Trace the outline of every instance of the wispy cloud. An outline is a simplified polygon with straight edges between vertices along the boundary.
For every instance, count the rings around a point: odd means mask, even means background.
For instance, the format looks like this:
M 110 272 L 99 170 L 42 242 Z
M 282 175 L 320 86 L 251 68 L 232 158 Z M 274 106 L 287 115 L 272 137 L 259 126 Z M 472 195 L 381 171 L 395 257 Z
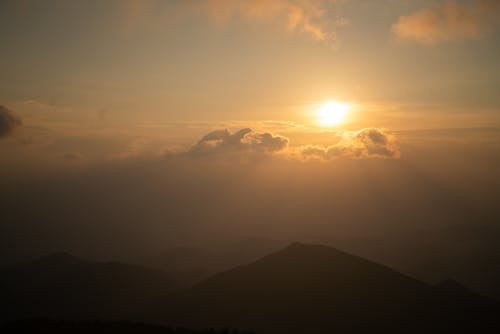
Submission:
M 336 27 L 348 25 L 349 20 L 336 14 L 336 8 L 343 1 L 335 0 L 216 0 L 183 1 L 173 4 L 158 6 L 158 0 L 127 0 L 126 5 L 129 21 L 136 21 L 142 18 L 153 16 L 148 14 L 155 12 L 155 17 L 165 17 L 157 14 L 158 10 L 166 10 L 170 16 L 181 17 L 192 14 L 199 14 L 209 19 L 213 24 L 225 25 L 234 20 L 242 20 L 253 23 L 277 23 L 288 31 L 306 35 L 318 41 L 334 42 Z
M 474 0 L 463 4 L 453 0 L 448 0 L 432 7 L 424 8 L 407 16 L 401 16 L 397 22 L 392 26 L 392 32 L 400 39 L 412 40 L 427 45 L 433 45 L 444 41 L 448 41 L 479 38 L 491 25 L 499 25 L 500 1 L 496 0 Z
M 237 17 L 252 21 L 274 20 L 278 19 L 282 21 L 290 31 L 295 31 L 306 34 L 317 40 L 323 41 L 333 36 L 333 32 L 328 29 L 328 25 L 335 21 L 330 19 L 327 12 L 329 4 L 335 3 L 335 1 L 315 0 L 275 0 L 271 1 L 265 0 L 209 0 L 204 3 L 205 10 L 218 22 L 223 23 L 231 19 Z

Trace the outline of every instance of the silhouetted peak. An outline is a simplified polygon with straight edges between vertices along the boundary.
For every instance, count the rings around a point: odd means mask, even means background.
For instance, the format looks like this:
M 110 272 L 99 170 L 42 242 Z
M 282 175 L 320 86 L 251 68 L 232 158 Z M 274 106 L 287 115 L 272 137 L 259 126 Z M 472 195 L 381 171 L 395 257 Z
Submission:
M 336 276 L 341 272 L 345 273 L 347 276 L 364 275 L 359 273 L 372 272 L 380 273 L 382 271 L 389 275 L 394 274 L 393 270 L 358 256 L 350 254 L 329 246 L 316 244 L 310 244 L 298 242 L 292 242 L 286 247 L 262 258 L 253 263 L 243 266 L 246 273 L 250 270 L 263 275 L 274 275 L 276 268 L 280 268 L 280 272 L 286 272 L 307 271 L 311 273 L 310 279 L 312 280 L 315 272 L 315 279 L 322 280 L 325 274 L 325 271 L 329 271 Z

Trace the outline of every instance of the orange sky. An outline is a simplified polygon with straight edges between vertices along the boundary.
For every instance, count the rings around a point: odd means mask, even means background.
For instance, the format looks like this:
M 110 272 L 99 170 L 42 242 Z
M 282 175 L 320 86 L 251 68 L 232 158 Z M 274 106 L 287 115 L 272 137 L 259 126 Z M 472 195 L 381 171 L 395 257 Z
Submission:
M 499 6 L 497 1 L 483 0 L 455 1 L 429 1 L 283 0 L 275 1 L 251 0 L 164 1 L 150 0 L 106 1 L 26 1 L 3 1 L 0 7 L 0 42 L 3 50 L 0 70 L 4 79 L 0 85 L 0 105 L 23 124 L 7 123 L 0 149 L 14 156 L 32 157 L 46 150 L 53 156 L 91 156 L 103 151 L 103 156 L 127 156 L 130 151 L 153 154 L 169 150 L 187 150 L 204 135 L 216 129 L 228 129 L 232 132 L 251 127 L 254 132 L 286 137 L 293 156 L 304 147 L 334 147 L 341 137 L 344 146 L 357 146 L 359 142 L 347 142 L 368 127 L 390 135 L 403 130 L 498 127 L 500 123 L 499 77 L 500 63 Z M 349 104 L 349 111 L 341 123 L 325 127 L 317 120 L 318 109 L 328 101 Z

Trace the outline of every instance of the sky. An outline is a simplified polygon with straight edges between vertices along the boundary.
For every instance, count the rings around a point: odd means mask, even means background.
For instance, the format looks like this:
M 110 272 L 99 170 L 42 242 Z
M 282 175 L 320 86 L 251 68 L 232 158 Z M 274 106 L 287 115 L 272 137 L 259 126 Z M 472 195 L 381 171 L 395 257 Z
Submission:
M 179 121 L 274 120 L 304 123 L 309 121 L 304 113 L 317 104 L 330 99 L 345 100 L 359 105 L 359 115 L 351 122 L 364 126 L 377 119 L 379 113 L 389 118 L 396 128 L 405 129 L 416 125 L 377 109 L 390 108 L 419 115 L 424 110 L 430 113 L 426 118 L 432 118 L 435 112 L 469 114 L 474 108 L 474 124 L 486 125 L 493 121 L 498 122 L 498 116 L 489 114 L 499 109 L 498 80 L 500 45 L 497 2 L 490 0 L 458 1 L 286 1 L 232 1 L 228 0 L 188 1 L 129 0 L 123 1 L 2 1 L 1 22 L 2 63 L 0 69 L 4 78 L 1 88 L 2 103 L 19 112 L 36 113 L 38 109 L 74 113 L 71 117 L 94 117 L 100 113 L 117 113 L 119 118 L 132 121 L 171 122 Z
M 227 0 L 181 1 L 130 0 L 124 1 L 2 1 L 0 15 L 0 41 L 2 48 L 0 99 L 2 105 L 23 121 L 26 141 L 34 137 L 49 137 L 48 132 L 54 131 L 65 140 L 72 140 L 71 136 L 90 137 L 114 135 L 105 146 L 123 145 L 115 141 L 125 136 L 148 137 L 155 133 L 162 137 L 165 127 L 176 134 L 159 140 L 174 145 L 190 145 L 204 133 L 194 131 L 190 133 L 180 127 L 205 127 L 207 131 L 222 128 L 260 127 L 263 122 L 305 128 L 313 132 L 338 129 L 318 129 L 314 111 L 326 101 L 340 101 L 350 104 L 351 110 L 340 130 L 356 130 L 372 127 L 400 130 L 499 126 L 499 88 L 500 53 L 499 4 L 491 0 L 451 1 L 377 1 L 313 0 L 245 1 Z
M 429 258 L 439 256 L 452 267 L 467 253 L 468 265 L 498 249 L 500 178 L 500 2 L 494 0 L 416 0 L 272 0 L 173 0 L 169 1 L 149 0 L 4 0 L 0 4 L 0 172 L 0 202 L 5 216 L 0 225 L 2 261 L 65 249 L 79 254 L 126 258 L 133 253 L 148 253 L 166 246 L 254 236 L 283 240 L 317 241 L 340 244 L 369 256 L 401 265 L 394 249 L 409 257 L 420 252 Z M 481 280 L 459 266 L 471 285 L 493 284 L 500 274 L 491 274 L 483 267 Z M 438 245 L 446 245 L 446 252 L 438 253 Z

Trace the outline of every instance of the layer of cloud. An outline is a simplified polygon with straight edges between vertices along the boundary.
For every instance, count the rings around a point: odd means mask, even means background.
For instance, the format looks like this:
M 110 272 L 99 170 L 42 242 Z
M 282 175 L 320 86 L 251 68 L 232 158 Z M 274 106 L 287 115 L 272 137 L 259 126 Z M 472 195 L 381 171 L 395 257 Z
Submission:
M 267 154 L 280 151 L 286 148 L 289 142 L 287 138 L 281 136 L 277 136 L 267 132 L 263 133 L 255 132 L 249 128 L 245 128 L 233 133 L 226 129 L 213 131 L 203 136 L 201 140 L 190 148 L 186 154 L 196 156 L 202 156 L 218 154 L 245 153 L 250 153 Z
M 341 157 L 361 159 L 366 158 L 398 158 L 400 155 L 400 151 L 396 141 L 396 137 L 390 133 L 382 129 L 374 128 L 367 128 L 354 132 L 346 132 L 342 135 L 343 139 L 334 145 L 328 146 L 306 145 L 300 149 L 300 155 L 306 160 L 310 159 L 329 160 Z
M 20 118 L 13 114 L 14 113 L 7 108 L 1 105 L 0 106 L 0 138 L 6 137 L 11 134 L 14 129 L 22 125 L 22 122 Z
M 401 16 L 398 21 L 392 27 L 392 31 L 398 38 L 411 40 L 428 45 L 433 45 L 445 41 L 479 38 L 488 27 L 500 23 L 498 19 L 500 12 L 500 1 L 496 0 L 475 0 L 462 4 L 453 0 L 449 0 L 433 7 L 425 8 L 406 16 Z
M 194 157 L 211 156 L 221 158 L 247 155 L 258 156 L 269 156 L 277 154 L 284 158 L 303 161 L 310 160 L 332 160 L 339 157 L 356 159 L 377 158 L 396 158 L 400 157 L 400 151 L 394 135 L 385 130 L 376 128 L 368 128 L 357 131 L 345 131 L 336 133 L 335 138 L 342 138 L 334 144 L 328 146 L 311 144 L 310 145 L 290 146 L 290 140 L 283 136 L 265 132 L 257 132 L 249 128 L 245 128 L 233 133 L 226 129 L 213 131 L 205 135 L 193 147 L 179 154 Z

